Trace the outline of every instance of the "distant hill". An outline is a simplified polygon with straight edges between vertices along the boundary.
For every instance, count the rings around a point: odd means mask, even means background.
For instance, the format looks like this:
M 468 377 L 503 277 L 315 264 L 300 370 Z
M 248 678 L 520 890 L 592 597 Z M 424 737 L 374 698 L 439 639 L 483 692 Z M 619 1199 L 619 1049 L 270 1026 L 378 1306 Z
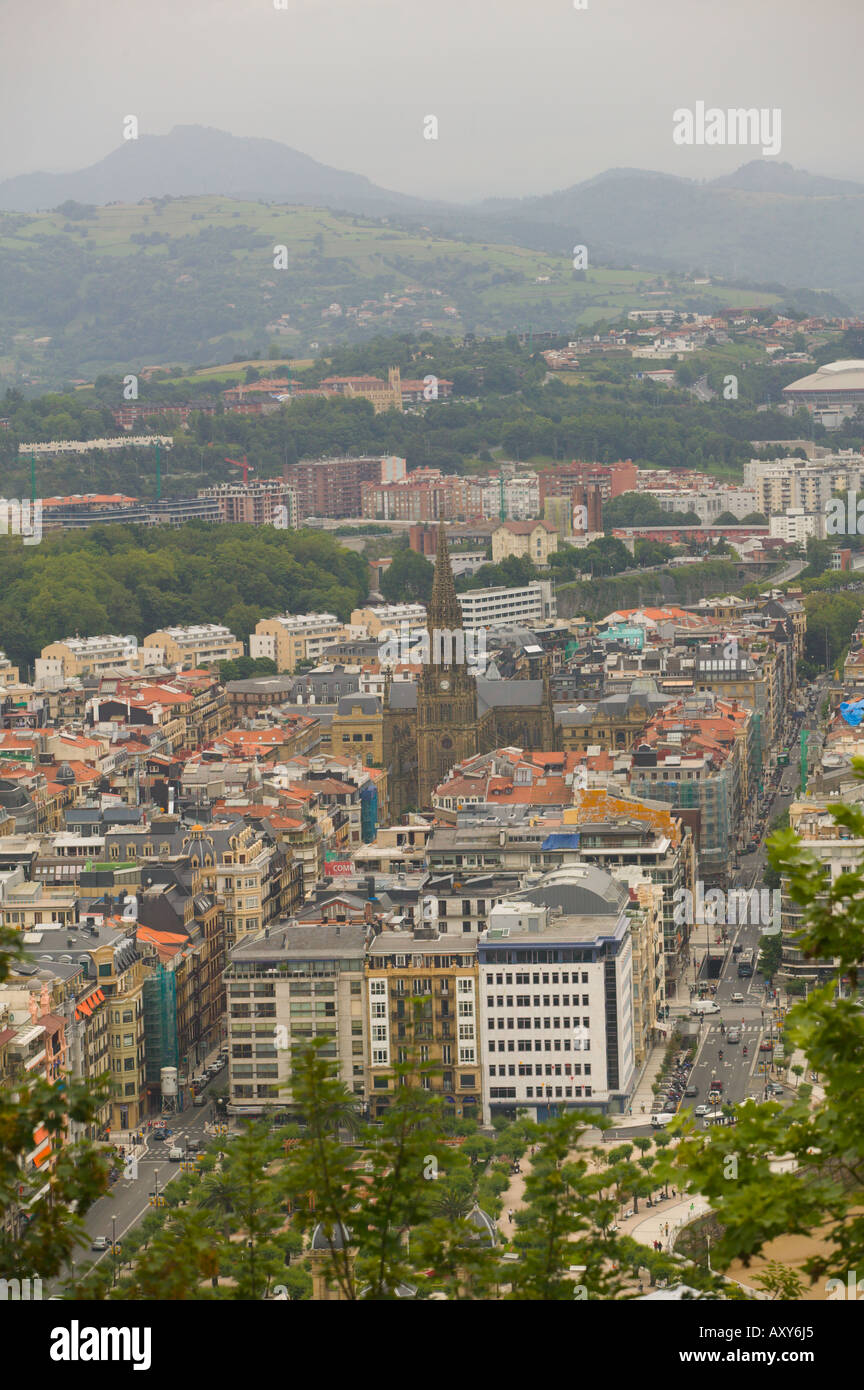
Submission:
M 651 266 L 684 272 L 699 270 L 738 281 L 782 287 L 828 289 L 859 308 L 864 307 L 864 271 L 859 250 L 864 237 L 864 185 L 823 178 L 767 161 L 752 161 L 728 177 L 704 183 L 660 173 L 630 169 L 615 169 L 555 193 L 518 200 L 490 200 L 473 209 L 479 225 L 497 228 L 497 238 L 564 255 L 577 243 L 587 245 L 593 263 Z M 428 219 L 435 227 L 450 225 L 447 215 Z
M 386 221 L 358 214 L 202 195 L 95 206 L 70 199 L 48 214 L 0 213 L 0 380 L 42 386 L 122 368 L 126 371 L 161 363 L 207 365 L 275 347 L 280 356 L 314 356 L 329 344 L 361 342 L 379 333 L 503 335 L 514 328 L 572 334 L 585 325 L 646 305 L 709 312 L 719 307 L 780 301 L 762 290 L 731 289 L 721 284 L 698 285 L 669 273 L 659 277 L 647 270 L 574 272 L 570 259 L 478 237 L 457 241 L 395 216 Z M 286 268 L 274 267 L 274 248 L 288 247 Z
M 99 162 L 79 171 L 65 174 L 31 173 L 0 182 L 0 210 L 21 211 L 50 210 L 69 200 L 100 205 L 112 202 L 136 202 L 145 197 L 182 197 L 211 194 L 250 200 L 333 207 L 376 215 L 422 207 L 420 200 L 379 188 L 364 176 L 333 169 L 275 140 L 237 137 L 213 128 L 179 125 L 165 136 L 147 135 L 127 141 Z
M 276 140 L 243 138 L 203 126 L 178 126 L 165 136 L 146 135 L 122 145 L 90 168 L 67 174 L 32 173 L 0 182 L 0 210 L 30 212 L 63 207 L 71 202 L 101 206 L 165 197 L 221 196 L 247 201 L 323 208 L 391 220 L 404 227 L 428 227 L 448 239 L 508 243 L 559 256 L 569 256 L 575 243 L 587 245 L 591 264 L 691 273 L 698 270 L 741 283 L 795 290 L 826 289 L 852 306 L 864 307 L 864 272 L 859 251 L 864 237 L 864 185 L 810 174 L 787 163 L 757 159 L 744 164 L 735 173 L 705 182 L 633 168 L 616 168 L 553 193 L 522 199 L 490 199 L 470 206 L 423 200 L 379 187 L 364 176 L 329 167 Z
M 742 166 L 732 174 L 712 181 L 710 187 L 737 189 L 745 191 L 821 197 L 842 194 L 864 195 L 864 185 L 855 182 L 832 179 L 795 169 L 790 163 L 764 160 L 754 160 Z

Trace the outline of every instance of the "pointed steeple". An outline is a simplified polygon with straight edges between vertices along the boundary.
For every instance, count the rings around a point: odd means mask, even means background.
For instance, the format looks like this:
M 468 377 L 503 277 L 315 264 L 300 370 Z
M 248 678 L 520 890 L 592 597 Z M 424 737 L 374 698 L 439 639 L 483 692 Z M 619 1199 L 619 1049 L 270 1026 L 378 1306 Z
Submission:
M 435 570 L 431 594 L 427 609 L 427 627 L 431 636 L 434 629 L 456 632 L 461 629 L 462 623 L 461 608 L 458 601 L 446 537 L 445 527 L 441 522 L 439 526 Z

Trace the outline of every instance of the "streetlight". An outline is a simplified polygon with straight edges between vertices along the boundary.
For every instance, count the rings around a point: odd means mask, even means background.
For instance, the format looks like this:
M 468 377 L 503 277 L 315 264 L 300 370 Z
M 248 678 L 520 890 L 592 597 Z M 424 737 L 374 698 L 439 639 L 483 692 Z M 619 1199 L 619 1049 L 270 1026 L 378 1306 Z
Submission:
M 116 1215 L 112 1215 L 112 1287 L 116 1287 L 117 1275 L 117 1264 L 116 1257 L 117 1253 L 116 1236 Z

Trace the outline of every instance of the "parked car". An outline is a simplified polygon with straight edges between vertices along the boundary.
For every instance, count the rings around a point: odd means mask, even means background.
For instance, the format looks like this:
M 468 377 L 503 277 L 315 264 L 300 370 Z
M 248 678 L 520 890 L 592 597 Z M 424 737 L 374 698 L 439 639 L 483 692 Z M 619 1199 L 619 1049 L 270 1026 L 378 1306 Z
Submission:
M 759 1050 L 765 1052 L 773 1051 L 774 1045 L 772 1041 L 765 1039 L 760 1043 Z
M 193 1099 L 193 1106 L 198 1107 L 202 1107 L 208 1104 L 208 1098 L 202 1094 L 198 1094 Z
M 110 1249 L 110 1240 L 105 1236 L 95 1236 L 91 1243 L 91 1251 L 101 1252 Z
M 778 1097 L 782 1097 L 785 1093 L 782 1085 L 778 1083 L 769 1083 L 766 1089 L 768 1094 Z

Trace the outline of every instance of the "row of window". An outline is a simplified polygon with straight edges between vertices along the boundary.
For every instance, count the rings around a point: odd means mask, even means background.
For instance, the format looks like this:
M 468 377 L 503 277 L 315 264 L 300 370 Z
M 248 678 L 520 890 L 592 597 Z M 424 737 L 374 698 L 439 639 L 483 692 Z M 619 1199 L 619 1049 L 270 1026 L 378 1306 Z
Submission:
M 557 1016 L 549 1017 L 522 1017 L 514 1019 L 511 1015 L 505 1018 L 491 1018 L 487 1020 L 487 1030 L 492 1031 L 512 1030 L 515 1028 L 520 1031 L 543 1028 L 547 1030 L 551 1028 L 558 1030 L 562 1028 L 562 1018 Z M 589 1030 L 590 1018 L 583 1018 L 580 1025 L 579 1017 L 573 1017 L 572 1022 L 572 1027 L 577 1030 Z M 563 1021 L 563 1029 L 571 1027 L 571 1018 L 564 1016 Z
M 537 1039 L 533 1040 L 533 1047 L 531 1039 L 519 1039 L 516 1043 L 511 1039 L 506 1041 L 506 1047 L 503 1039 L 497 1043 L 497 1050 L 501 1052 L 560 1051 L 566 1052 L 580 1050 L 586 1051 L 590 1050 L 590 1039 L 582 1040 L 578 1038 L 573 1040 L 566 1038 L 562 1040 L 557 1038 L 553 1039 Z M 491 1039 L 488 1043 L 488 1050 L 493 1053 L 496 1049 L 496 1042 Z
M 520 971 L 515 973 L 507 972 L 500 972 L 495 974 L 494 981 L 495 985 L 528 984 L 571 984 L 570 976 L 572 972 L 572 984 L 580 984 L 580 972 L 582 984 L 589 984 L 589 975 L 587 971 L 539 972 Z M 492 983 L 492 975 L 487 977 L 487 985 Z
M 515 1008 L 536 1007 L 544 1007 L 555 1007 L 571 1007 L 570 995 L 550 995 L 515 995 Z M 489 1010 L 496 1006 L 496 999 L 498 1008 L 506 1007 L 510 1008 L 514 1007 L 514 995 L 499 996 L 487 995 L 486 1006 Z M 589 1007 L 589 996 L 584 993 L 581 997 L 581 1003 L 583 1007 Z M 573 1007 L 579 1007 L 580 1001 L 580 996 L 574 993 L 572 1001 Z
M 563 1072 L 561 1064 L 541 1064 L 519 1063 L 518 1068 L 513 1064 L 501 1065 L 496 1068 L 494 1064 L 489 1067 L 490 1076 L 511 1076 L 530 1076 L 535 1075 L 558 1076 L 583 1075 L 591 1075 L 591 1064 L 585 1064 L 584 1070 L 582 1064 L 563 1064 Z
M 547 1087 L 537 1086 L 535 1097 L 539 1100 L 553 1096 L 558 1099 L 590 1097 L 593 1093 L 591 1086 L 565 1086 Z M 516 1099 L 516 1087 L 491 1087 L 489 1093 L 491 1099 Z M 532 1085 L 525 1088 L 525 1097 L 533 1100 L 535 1089 Z

